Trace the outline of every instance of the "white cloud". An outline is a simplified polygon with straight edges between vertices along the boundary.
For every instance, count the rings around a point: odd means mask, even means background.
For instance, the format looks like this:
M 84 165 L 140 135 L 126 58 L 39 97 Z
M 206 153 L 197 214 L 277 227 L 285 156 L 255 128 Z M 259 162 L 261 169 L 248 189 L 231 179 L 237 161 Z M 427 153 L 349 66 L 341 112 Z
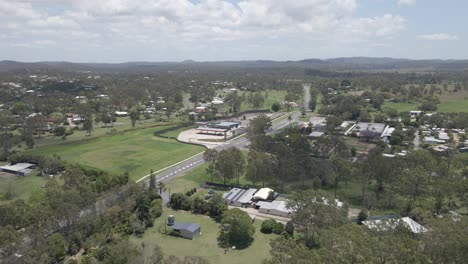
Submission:
M 434 41 L 442 41 L 453 40 L 457 40 L 460 38 L 456 35 L 454 35 L 443 33 L 439 33 L 435 34 L 419 35 L 418 38 L 420 39 Z
M 416 2 L 416 0 L 398 0 L 398 5 L 414 5 Z
M 43 37 L 55 41 L 57 46 L 72 39 L 75 46 L 107 46 L 111 48 L 123 46 L 138 48 L 156 49 L 160 47 L 176 47 L 186 49 L 190 47 L 209 47 L 215 45 L 222 47 L 228 42 L 239 41 L 247 46 L 255 42 L 272 41 L 285 43 L 295 38 L 305 41 L 319 41 L 339 43 L 350 42 L 375 43 L 393 38 L 405 29 L 405 19 L 399 15 L 389 14 L 372 17 L 361 17 L 356 14 L 358 0 L 242 0 L 236 3 L 229 0 L 102 0 L 23 0 L 16 2 L 9 0 L 0 0 L 0 33 L 16 38 L 17 43 L 23 43 L 25 39 L 34 45 Z

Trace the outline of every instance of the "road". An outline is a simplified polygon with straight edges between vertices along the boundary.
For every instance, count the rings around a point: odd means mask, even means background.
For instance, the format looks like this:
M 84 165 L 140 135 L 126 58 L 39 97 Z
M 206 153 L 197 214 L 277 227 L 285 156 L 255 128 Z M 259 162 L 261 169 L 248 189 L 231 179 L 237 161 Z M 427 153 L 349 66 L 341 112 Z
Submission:
M 174 178 L 179 177 L 196 168 L 204 164 L 203 153 L 200 153 L 185 160 L 168 167 L 159 171 L 155 172 L 156 178 L 157 181 L 168 182 Z M 246 136 L 242 135 L 214 148 L 220 150 L 231 147 L 236 147 L 240 149 L 247 149 L 250 143 Z M 266 134 L 274 134 L 279 130 L 286 127 L 292 122 L 297 121 L 300 115 L 298 112 L 294 112 L 290 114 L 291 116 L 291 121 L 286 118 L 272 124 L 272 128 Z M 149 184 L 149 175 L 147 175 L 136 182 L 145 182 L 145 184 Z

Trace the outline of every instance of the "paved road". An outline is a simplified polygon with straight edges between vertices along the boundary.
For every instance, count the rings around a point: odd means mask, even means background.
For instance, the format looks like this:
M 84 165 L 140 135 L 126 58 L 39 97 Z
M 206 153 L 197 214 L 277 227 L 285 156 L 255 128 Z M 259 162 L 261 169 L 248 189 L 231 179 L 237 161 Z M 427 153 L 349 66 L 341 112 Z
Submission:
M 420 148 L 420 138 L 419 133 L 417 130 L 414 135 L 415 136 L 413 141 L 414 149 L 415 150 L 419 150 Z
M 166 169 L 160 170 L 162 171 L 155 172 L 157 181 L 167 182 L 174 178 L 179 177 L 192 170 L 200 166 L 204 163 L 203 154 L 204 153 L 200 153 L 192 157 L 176 164 Z M 248 149 L 249 141 L 245 136 L 240 136 L 214 148 L 220 150 L 231 147 L 236 147 L 240 149 Z M 291 121 L 286 118 L 272 124 L 272 128 L 266 134 L 274 134 L 279 130 L 286 127 L 292 122 L 298 120 L 300 113 L 294 112 L 290 114 L 292 116 Z M 149 184 L 149 174 L 143 179 L 138 180 L 143 181 L 147 184 Z

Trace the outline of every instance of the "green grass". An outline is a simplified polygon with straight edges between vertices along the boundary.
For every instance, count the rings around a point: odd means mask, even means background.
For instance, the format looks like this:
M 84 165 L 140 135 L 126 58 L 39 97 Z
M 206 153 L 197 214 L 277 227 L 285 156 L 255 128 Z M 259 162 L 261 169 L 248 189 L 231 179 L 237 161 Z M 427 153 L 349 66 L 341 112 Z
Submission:
M 456 100 L 450 100 L 442 101 L 439 105 L 438 103 L 437 110 L 439 112 L 457 112 L 455 113 L 462 112 L 468 112 L 468 100 L 460 99 Z
M 5 203 L 19 199 L 28 200 L 31 195 L 35 192 L 39 192 L 42 191 L 41 186 L 47 183 L 48 179 L 46 178 L 37 176 L 36 177 L 34 173 L 29 176 L 21 177 L 23 176 L 14 176 L 8 179 L 4 178 L 0 178 L 0 204 Z M 9 188 L 12 188 L 14 195 L 13 200 L 5 200 L 4 196 L 6 192 L 7 192 Z
M 415 110 L 418 110 L 419 103 L 399 103 L 389 102 L 385 102 L 382 107 L 382 109 L 388 108 L 387 107 L 396 109 L 399 112 L 407 112 Z
M 219 234 L 219 224 L 207 216 L 190 214 L 190 212 L 180 211 L 175 211 L 165 208 L 162 216 L 155 221 L 154 227 L 147 230 L 142 238 L 132 237 L 131 240 L 135 245 L 141 245 L 143 241 L 145 245 L 144 255 L 147 256 L 151 255 L 154 245 L 159 245 L 162 249 L 166 257 L 171 255 L 178 256 L 198 256 L 206 258 L 211 263 L 236 264 L 250 264 L 261 263 L 263 259 L 269 258 L 271 248 L 269 243 L 271 239 L 277 237 L 274 234 L 266 235 L 260 232 L 261 221 L 257 220 L 254 224 L 256 229 L 253 242 L 248 248 L 241 250 L 230 250 L 225 254 L 224 249 L 218 247 L 217 242 L 217 238 Z M 201 235 L 192 240 L 166 235 L 164 235 L 164 221 L 170 213 L 175 216 L 176 221 L 185 222 L 192 222 L 200 224 L 201 228 Z
M 180 143 L 175 140 L 156 137 L 152 134 L 158 129 L 163 129 L 168 127 L 158 127 L 131 131 L 117 135 L 101 137 L 87 141 L 81 141 L 40 147 L 28 152 L 30 153 L 44 155 L 52 155 L 56 154 L 66 161 L 77 163 L 115 173 L 129 172 L 131 179 L 136 180 L 149 173 L 152 168 L 155 171 L 164 168 L 194 155 L 203 151 L 203 147 Z

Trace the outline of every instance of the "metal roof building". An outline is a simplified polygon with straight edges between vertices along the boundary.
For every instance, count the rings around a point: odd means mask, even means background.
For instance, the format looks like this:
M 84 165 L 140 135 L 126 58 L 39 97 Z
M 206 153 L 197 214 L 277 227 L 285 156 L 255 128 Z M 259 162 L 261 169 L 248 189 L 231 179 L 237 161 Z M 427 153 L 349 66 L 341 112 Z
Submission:
M 245 205 L 250 204 L 254 194 L 257 192 L 257 189 L 245 189 L 233 188 L 228 192 L 223 194 L 223 199 L 230 205 L 234 206 L 241 207 Z
M 35 164 L 25 163 L 16 163 L 18 164 L 4 166 L 0 167 L 0 171 L 1 170 L 5 172 L 14 174 L 22 176 L 26 176 L 30 174 L 34 169 L 36 166 Z
M 285 201 L 278 201 L 268 202 L 260 201 L 255 204 L 259 207 L 259 212 L 267 214 L 275 215 L 285 217 L 291 217 L 291 216 L 294 212 L 294 210 L 290 208 L 287 208 L 287 202 Z
M 200 235 L 200 232 L 201 228 L 199 224 L 193 223 L 188 223 L 178 222 L 171 226 L 170 227 L 182 237 L 189 239 L 193 239 L 199 235 Z

